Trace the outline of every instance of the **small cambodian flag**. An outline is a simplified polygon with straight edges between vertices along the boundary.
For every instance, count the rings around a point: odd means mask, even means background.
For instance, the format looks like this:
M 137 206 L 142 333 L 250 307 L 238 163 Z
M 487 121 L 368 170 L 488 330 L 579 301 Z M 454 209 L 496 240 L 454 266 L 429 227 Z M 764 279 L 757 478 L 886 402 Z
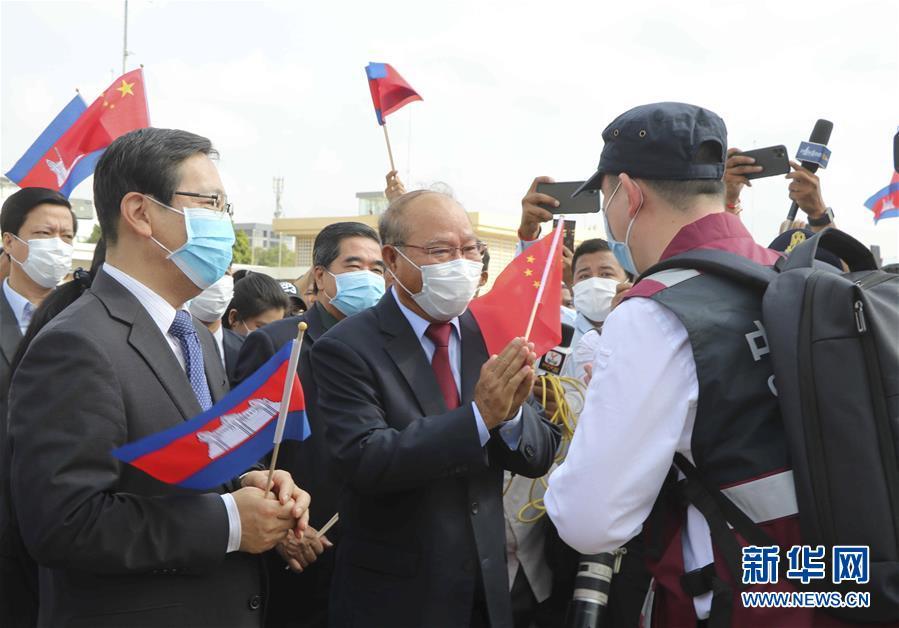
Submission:
M 416 100 L 422 100 L 421 96 L 413 89 L 393 67 L 388 64 L 371 62 L 365 69 L 379 126 L 384 125 L 386 116 L 394 112 L 409 103 Z
M 149 126 L 149 118 L 142 69 L 137 69 L 121 76 L 88 107 L 80 95 L 76 95 L 56 117 L 13 167 L 5 175 L 21 187 L 43 187 L 58 191 L 67 198 L 77 185 L 92 174 L 106 147 L 118 137 L 132 130 Z
M 880 190 L 865 201 L 865 206 L 873 212 L 875 224 L 880 220 L 886 218 L 899 217 L 899 172 L 894 172 L 890 184 Z
M 205 490 L 225 484 L 250 468 L 272 450 L 280 402 L 284 389 L 290 353 L 295 340 L 287 344 L 257 371 L 207 411 L 182 424 L 113 450 L 113 455 L 164 482 L 187 488 Z M 285 428 L 284 437 L 304 441 L 310 434 L 302 388 L 295 373 Z

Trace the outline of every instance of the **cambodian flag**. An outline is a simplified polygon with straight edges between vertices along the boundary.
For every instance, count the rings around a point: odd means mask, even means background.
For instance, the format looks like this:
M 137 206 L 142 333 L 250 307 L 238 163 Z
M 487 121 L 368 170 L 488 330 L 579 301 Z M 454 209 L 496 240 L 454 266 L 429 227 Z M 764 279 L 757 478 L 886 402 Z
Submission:
M 890 184 L 880 190 L 864 202 L 865 206 L 873 212 L 875 224 L 880 220 L 886 218 L 890 218 L 899 216 L 899 172 L 894 172 Z
M 422 100 L 421 96 L 405 81 L 393 67 L 388 64 L 371 62 L 365 67 L 377 119 L 379 125 L 384 125 L 386 116 L 394 112 L 409 103 L 416 100 Z
M 177 426 L 113 450 L 113 455 L 164 482 L 187 488 L 205 490 L 225 484 L 253 466 L 272 450 L 280 402 L 285 385 L 289 359 L 294 341 L 287 344 L 257 371 L 207 411 Z M 285 428 L 284 437 L 304 441 L 310 434 L 302 388 L 295 373 Z
M 67 198 L 78 184 L 93 173 L 96 165 L 105 148 L 118 137 L 132 130 L 149 126 L 149 118 L 142 69 L 137 69 L 121 76 L 88 107 L 80 95 L 76 96 L 50 124 L 6 175 L 21 187 L 41 187 L 57 190 Z

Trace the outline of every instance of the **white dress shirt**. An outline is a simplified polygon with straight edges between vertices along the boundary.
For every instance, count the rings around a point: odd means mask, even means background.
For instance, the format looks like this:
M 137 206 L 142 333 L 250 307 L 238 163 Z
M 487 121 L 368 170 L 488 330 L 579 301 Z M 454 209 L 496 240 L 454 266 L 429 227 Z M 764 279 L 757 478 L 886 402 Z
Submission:
M 186 362 L 178 339 L 169 333 L 169 329 L 174 321 L 177 310 L 163 298 L 148 287 L 119 269 L 106 262 L 102 267 L 105 272 L 124 287 L 140 302 L 165 338 L 182 368 L 186 370 Z M 242 532 L 238 508 L 232 494 L 223 494 L 221 497 L 226 508 L 229 522 L 229 537 L 226 552 L 230 553 L 239 549 Z M 183 304 L 181 309 L 187 311 Z
M 544 501 L 549 514 L 564 541 L 583 554 L 611 552 L 639 534 L 670 469 L 676 451 L 693 461 L 690 447 L 698 396 L 696 368 L 687 332 L 677 317 L 668 309 L 647 298 L 634 298 L 619 305 L 607 318 L 594 355 L 593 372 L 583 409 L 565 461 L 550 477 Z M 681 538 L 685 568 L 688 572 L 713 562 L 712 544 L 707 523 L 692 505 L 687 510 L 686 532 Z M 698 618 L 708 618 L 712 593 L 693 598 Z
M 223 345 L 224 329 L 223 325 L 219 325 L 218 329 L 214 332 L 212 332 L 213 337 L 216 342 L 221 360 L 223 368 L 226 368 L 225 359 L 224 347 Z
M 412 328 L 421 345 L 427 359 L 430 364 L 437 347 L 425 334 L 431 323 L 404 305 L 400 300 L 394 287 L 392 293 L 397 304 Z M 450 335 L 448 350 L 450 366 L 460 399 L 462 395 L 461 390 L 461 335 L 458 317 L 447 321 L 453 325 L 453 331 Z M 514 450 L 518 448 L 522 432 L 522 426 L 521 421 L 522 411 L 520 408 L 515 417 L 507 421 L 500 427 L 499 432 L 503 440 L 510 449 Z M 475 402 L 471 401 L 481 446 L 486 445 L 490 438 L 489 431 Z
M 30 323 L 35 307 L 29 300 L 10 287 L 8 277 L 3 282 L 3 289 L 5 297 L 17 321 L 21 333 L 24 335 Z

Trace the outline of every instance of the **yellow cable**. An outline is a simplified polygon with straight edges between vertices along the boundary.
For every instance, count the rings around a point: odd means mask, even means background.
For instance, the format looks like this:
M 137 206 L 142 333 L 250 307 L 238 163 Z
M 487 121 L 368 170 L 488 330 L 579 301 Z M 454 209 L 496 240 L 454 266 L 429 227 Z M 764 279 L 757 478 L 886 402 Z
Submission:
M 586 391 L 586 387 L 580 379 L 550 375 L 542 375 L 537 379 L 543 384 L 540 402 L 545 409 L 550 389 L 556 402 L 556 410 L 548 419 L 551 423 L 561 426 L 562 440 L 555 462 L 559 463 L 563 460 L 577 424 L 577 418 L 573 412 L 566 396 L 565 384 L 571 387 L 570 392 L 581 399 L 582 406 Z M 549 486 L 545 476 L 532 480 L 528 495 L 529 501 L 522 506 L 517 514 L 518 520 L 523 523 L 534 523 L 544 516 L 546 512 L 542 497 L 534 498 L 534 490 L 539 481 L 545 490 Z M 504 489 L 504 496 L 511 484 L 511 479 Z M 530 510 L 536 514 L 525 515 Z

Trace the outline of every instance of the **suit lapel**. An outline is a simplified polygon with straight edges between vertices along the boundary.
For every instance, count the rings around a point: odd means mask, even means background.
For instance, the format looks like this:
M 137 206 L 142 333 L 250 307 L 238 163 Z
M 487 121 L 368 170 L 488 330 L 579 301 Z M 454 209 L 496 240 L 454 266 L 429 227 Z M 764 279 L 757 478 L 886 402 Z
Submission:
M 474 397 L 474 389 L 480 376 L 480 370 L 489 357 L 483 337 L 472 314 L 468 310 L 459 318 L 461 334 L 461 378 L 462 404 L 470 403 Z
M 178 361 L 168 342 L 146 310 L 130 292 L 106 273 L 100 272 L 94 280 L 91 290 L 104 305 L 112 316 L 131 326 L 128 342 L 144 359 L 181 413 L 184 419 L 189 419 L 201 413 L 201 408 L 184 370 Z M 204 359 L 208 360 L 207 353 L 204 347 Z
M 222 359 L 219 355 L 217 343 L 211 333 L 197 319 L 192 320 L 197 331 L 203 354 L 205 372 L 213 403 L 217 402 L 230 390 L 222 363 Z
M 387 292 L 376 307 L 376 314 L 380 321 L 382 333 L 386 336 L 385 350 L 402 374 L 425 416 L 442 414 L 447 411 L 441 392 L 430 364 L 427 359 L 421 344 L 402 312 L 397 305 L 391 292 Z
M 2 288 L 2 282 L 0 282 L 0 348 L 7 362 L 11 364 L 20 343 L 23 337 L 17 320 L 7 300 L 4 292 Z

